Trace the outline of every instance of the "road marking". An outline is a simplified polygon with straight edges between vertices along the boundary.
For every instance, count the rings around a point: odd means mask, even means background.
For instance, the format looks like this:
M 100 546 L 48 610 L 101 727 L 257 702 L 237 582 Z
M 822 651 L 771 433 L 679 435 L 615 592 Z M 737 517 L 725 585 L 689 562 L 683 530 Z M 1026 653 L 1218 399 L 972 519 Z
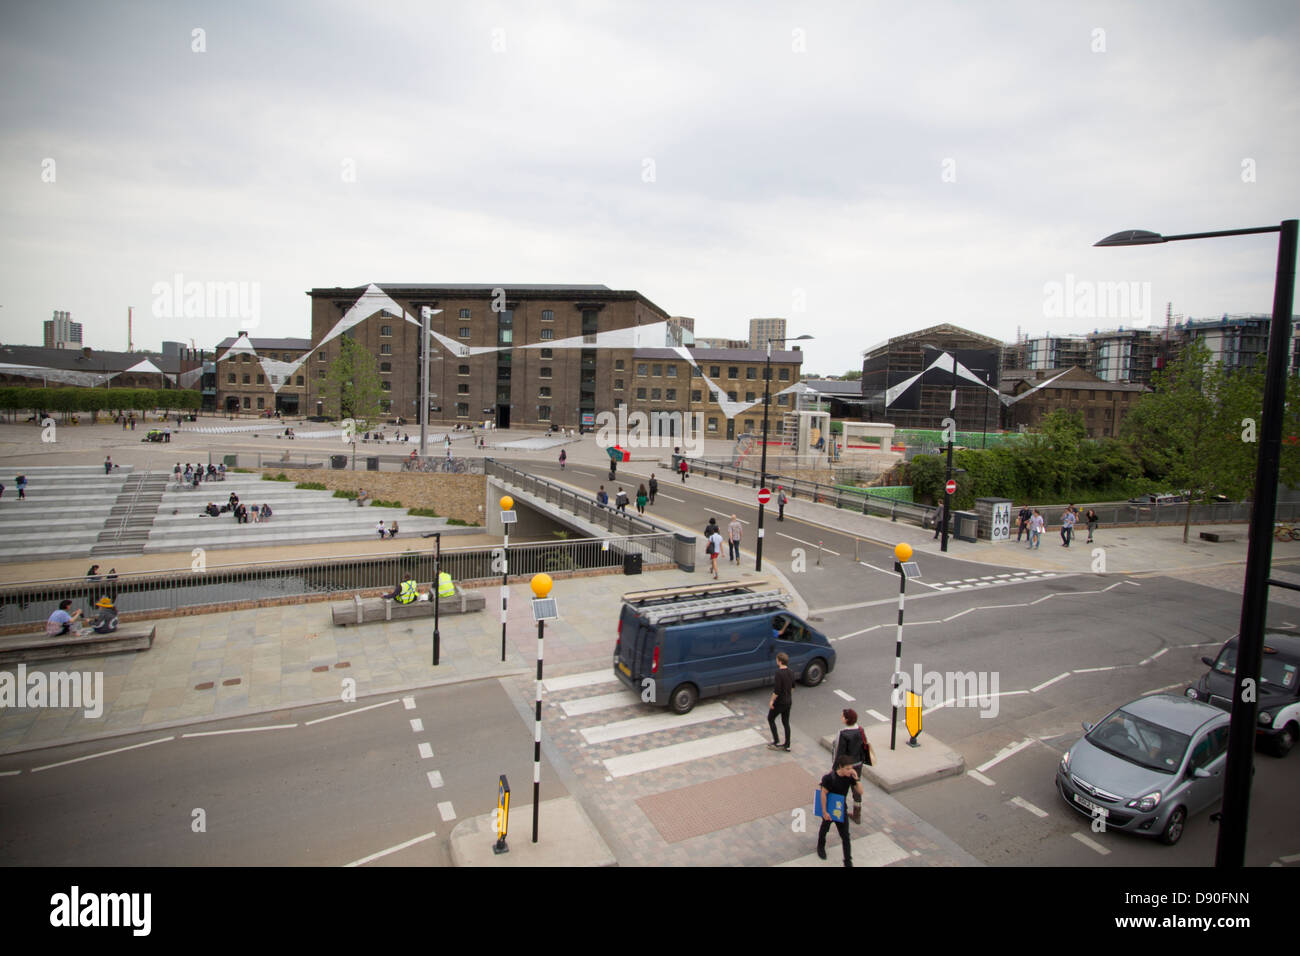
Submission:
M 656 492 L 656 498 L 663 498 L 674 501 L 680 503 L 685 503 L 685 499 L 676 498 L 676 497 L 667 495 L 662 492 Z
M 813 548 L 819 548 L 818 544 L 814 542 L 808 542 L 780 532 L 774 532 L 778 535 Z M 823 546 L 819 549 L 824 553 L 836 556 L 840 556 L 839 552 L 826 548 Z
M 973 578 L 963 579 L 963 580 L 967 582 L 975 582 L 981 580 L 979 577 L 971 577 Z
M 452 802 L 448 801 L 438 802 L 437 806 L 443 822 L 448 822 L 456 818 L 456 816 Z
M 444 786 L 444 782 L 441 773 L 436 770 L 427 772 L 427 779 L 432 789 L 439 789 Z
M 652 749 L 629 755 L 607 759 L 602 761 L 611 778 L 622 777 L 757 746 L 767 742 L 764 737 L 752 729 L 710 737 L 699 740 Z
M 884 722 L 888 720 L 884 715 L 873 709 L 868 709 L 866 712 L 875 719 L 880 722 Z
M 1036 693 L 1052 684 L 1071 676 L 1071 672 L 1065 672 L 1037 686 L 1030 689 L 1032 693 Z
M 1032 813 L 1039 818 L 1045 818 L 1049 814 L 1028 801 L 1018 796 L 1011 798 L 1010 802 Z
M 309 726 L 341 717 L 347 716 L 358 713 L 397 703 L 397 698 L 391 700 L 346 711 L 305 722 L 303 726 Z
M 726 718 L 734 715 L 730 709 L 720 702 L 698 706 L 688 714 L 680 715 L 669 713 L 631 719 L 585 729 L 578 732 L 588 744 L 602 743 Z
M 1118 669 L 1119 665 L 1111 665 L 1107 666 L 1081 669 L 1076 669 L 1072 672 L 1076 674 L 1084 673 L 1088 673 L 1106 671 Z
M 1083 834 L 1075 832 L 1071 836 L 1090 848 L 1102 855 L 1109 855 L 1111 851 L 1102 846 Z
M 397 845 L 362 858 L 358 860 L 345 864 L 345 868 L 358 867 L 380 858 L 402 850 L 437 836 L 435 831 L 430 832 Z
M 640 701 L 640 697 L 632 691 L 624 690 L 615 693 L 569 701 L 560 702 L 559 706 L 564 712 L 566 716 L 575 716 L 593 713 L 634 705 Z
M 712 516 L 717 516 L 715 515 L 719 512 L 715 509 L 703 509 L 703 512 Z M 746 520 L 737 518 L 737 520 L 744 525 L 751 523 Z
M 1291 854 L 1293 855 L 1283 856 L 1279 858 L 1281 862 L 1287 864 L 1296 862 L 1300 862 L 1300 854 Z
M 1159 693 L 1176 688 L 1186 686 L 1186 682 L 1179 682 L 1177 683 L 1154 689 L 1141 692 L 1139 696 L 1146 696 Z
M 405 709 L 410 710 L 415 708 L 416 704 L 413 696 L 407 696 L 402 698 Z
M 1032 606 L 1052 598 L 1056 595 L 1053 593 L 1045 596 L 1032 602 L 1030 602 L 1030 606 Z
M 17 775 L 21 773 L 21 770 L 16 770 L 12 771 L 6 771 L 0 772 L 0 776 L 6 776 Z
M 970 770 L 966 772 L 967 776 L 985 785 L 990 787 L 994 786 L 994 781 L 984 775 L 976 770 Z
M 834 693 L 839 696 L 846 701 L 851 702 L 855 701 L 855 698 L 850 695 L 842 690 L 838 689 L 834 689 Z
M 946 623 L 977 609 L 978 608 L 972 607 L 944 619 L 943 622 Z
M 174 740 L 174 735 L 147 742 L 84 756 L 48 765 L 32 768 L 30 772 L 37 772 L 87 760 L 150 746 L 157 743 Z
M 410 725 L 413 732 L 420 733 L 424 731 L 422 719 L 418 718 L 410 719 Z
M 976 768 L 979 772 L 983 773 L 998 763 L 1019 752 L 1034 743 L 1035 739 L 1031 737 L 1017 743 L 1004 748 L 996 754 L 993 758 Z
M 617 680 L 610 668 L 542 680 L 546 691 L 557 691 L 613 682 Z
M 990 575 L 988 576 L 983 576 L 979 579 L 984 580 L 994 580 L 1000 576 L 996 575 Z M 1006 575 L 1001 575 L 1004 576 Z
M 418 745 L 419 752 L 422 759 L 429 759 L 433 757 L 434 753 L 431 744 L 423 742 Z
M 1154 654 L 1139 662 L 1139 666 L 1152 662 L 1167 652 L 1169 648 L 1165 647 L 1158 651 Z
M 852 637 L 859 636 L 884 626 L 885 625 L 874 625 L 874 626 L 846 634 L 836 638 L 832 638 L 831 640 L 838 641 Z
M 181 735 L 185 738 L 211 736 L 220 735 L 242 733 L 256 732 L 279 729 L 289 729 L 298 726 L 297 722 L 292 724 L 276 725 L 270 725 L 258 727 L 229 729 L 213 731 L 187 733 Z

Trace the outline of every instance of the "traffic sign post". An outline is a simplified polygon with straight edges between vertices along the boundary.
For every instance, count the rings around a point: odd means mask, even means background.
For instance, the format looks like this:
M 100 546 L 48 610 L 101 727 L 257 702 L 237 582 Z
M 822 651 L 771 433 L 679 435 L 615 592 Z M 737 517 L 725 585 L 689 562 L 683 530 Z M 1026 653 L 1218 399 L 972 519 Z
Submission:
M 771 501 L 771 492 L 769 488 L 764 487 L 759 490 L 757 498 L 759 504 L 766 505 Z
M 945 489 L 947 495 L 951 495 L 955 494 L 957 487 L 956 481 L 951 479 L 946 482 Z
M 896 660 L 892 683 L 891 702 L 892 706 L 890 747 L 891 751 L 895 749 L 898 707 L 903 702 L 900 698 L 904 677 L 901 665 L 906 583 L 909 577 L 920 577 L 918 565 L 912 560 L 913 550 L 906 542 L 894 546 L 895 570 L 899 573 L 900 583 L 896 640 Z M 917 731 L 913 733 L 913 742 L 919 729 L 919 722 Z

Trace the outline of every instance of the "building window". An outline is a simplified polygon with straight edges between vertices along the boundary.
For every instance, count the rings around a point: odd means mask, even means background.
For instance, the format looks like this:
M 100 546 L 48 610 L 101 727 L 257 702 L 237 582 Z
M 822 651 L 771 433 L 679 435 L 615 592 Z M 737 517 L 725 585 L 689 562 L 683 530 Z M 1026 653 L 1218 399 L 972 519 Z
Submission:
M 551 405 L 538 405 L 538 421 L 549 421 L 551 417 Z
M 296 385 L 300 387 L 304 385 L 304 376 L 298 375 L 296 378 Z
M 648 372 L 648 365 L 645 363 L 638 363 L 636 374 L 641 377 L 647 376 Z
M 460 395 L 469 395 L 469 384 L 462 383 L 457 385 L 457 393 Z
M 391 373 L 391 362 L 382 362 L 380 365 L 380 371 L 383 373 Z
M 236 384 L 236 379 L 237 377 L 235 373 L 228 373 L 227 380 L 229 384 Z
M 380 404 L 381 410 L 386 413 L 391 413 L 392 401 L 389 399 L 381 399 Z
M 319 380 L 323 380 L 326 378 L 327 374 L 326 370 L 320 369 L 317 374 Z
M 458 366 L 458 375 L 464 376 L 468 376 L 470 373 L 470 366 L 466 364 L 462 364 Z
M 552 378 L 552 368 L 549 366 L 543 366 L 539 368 L 539 378 Z
M 509 328 L 498 328 L 498 345 L 508 345 L 512 344 L 513 329 Z
M 265 380 L 264 375 L 258 373 L 257 378 L 257 385 L 265 385 Z
M 624 371 L 624 360 L 618 358 L 615 362 L 615 371 Z
M 756 380 L 756 369 L 753 367 L 746 367 L 746 380 Z
M 714 365 L 710 366 L 710 370 L 709 377 L 715 379 L 719 377 L 721 373 L 721 366 Z
M 716 432 L 718 429 L 718 419 L 715 417 L 709 417 L 707 425 L 707 431 L 712 432 Z
M 646 400 L 646 388 L 638 388 L 636 396 L 638 400 Z
M 613 387 L 615 391 L 620 391 L 624 390 L 624 380 L 620 378 L 614 380 L 614 384 Z
M 242 380 L 245 385 L 250 384 L 250 374 L 245 373 Z
M 459 317 L 463 319 L 467 319 L 471 318 L 471 310 L 467 308 L 463 308 L 459 310 Z
M 667 377 L 677 377 L 677 365 L 668 365 L 666 368 L 666 373 Z
M 541 314 L 541 321 L 554 321 L 554 314 L 553 310 L 543 310 Z
M 380 333 L 381 337 L 392 337 L 392 327 L 389 325 L 381 326 Z
M 540 338 L 543 340 L 550 340 L 554 338 L 554 330 L 549 328 L 540 330 Z
M 727 392 L 728 400 L 732 402 L 738 402 L 738 394 L 735 390 Z
M 471 331 L 469 327 L 460 327 L 458 331 L 458 337 L 468 339 L 471 335 Z
M 250 409 L 250 400 L 248 396 L 244 396 L 242 400 L 242 405 L 244 409 Z
M 246 365 L 249 361 L 249 355 L 246 353 L 241 353 L 240 357 L 240 361 Z
M 777 397 L 777 404 L 783 406 L 788 405 L 788 400 L 789 396 L 786 394 L 779 394 Z
M 386 380 L 381 383 L 381 388 L 386 391 L 390 391 L 392 389 L 392 385 L 391 381 Z
M 667 389 L 665 395 L 666 400 L 671 401 L 675 401 L 677 396 L 676 389 Z
M 391 344 L 384 344 L 380 346 L 380 353 L 384 355 L 392 355 L 392 348 Z
M 728 367 L 728 379 L 737 379 L 739 371 L 738 367 Z
M 786 368 L 781 368 L 778 372 L 778 379 L 781 381 L 790 381 L 790 369 Z
M 652 375 L 655 377 L 662 377 L 663 372 L 663 368 L 661 364 L 654 364 L 652 368 Z
M 456 414 L 458 418 L 468 418 L 468 403 L 456 403 Z
M 553 349 L 549 348 L 544 348 L 540 350 L 542 359 L 553 359 Z
M 745 433 L 753 433 L 755 429 L 755 421 L 752 419 L 746 419 L 743 424 Z
M 661 389 L 657 388 L 651 389 L 650 397 L 652 401 L 661 401 Z
M 702 390 L 691 390 L 691 401 L 694 403 L 698 403 L 702 401 Z
M 280 376 L 276 375 L 271 375 L 271 383 L 273 386 L 277 386 L 281 384 Z M 261 376 L 259 376 L 259 384 L 261 384 Z
M 323 363 L 327 361 L 327 352 L 323 349 L 317 352 L 318 361 Z
M 551 398 L 551 388 L 544 386 L 539 388 L 538 398 Z
M 756 401 L 756 392 L 746 392 L 746 402 L 752 403 Z

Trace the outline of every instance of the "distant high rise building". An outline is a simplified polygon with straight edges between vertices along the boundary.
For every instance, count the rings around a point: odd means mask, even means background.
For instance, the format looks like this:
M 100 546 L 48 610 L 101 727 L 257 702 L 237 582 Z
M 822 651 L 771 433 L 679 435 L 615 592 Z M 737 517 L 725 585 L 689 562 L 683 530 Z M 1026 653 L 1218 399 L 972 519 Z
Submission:
M 667 321 L 667 345 L 671 347 L 693 347 L 695 340 L 694 334 L 695 318 L 680 316 L 672 316 Z
M 44 348 L 80 348 L 83 343 L 83 325 L 71 321 L 69 312 L 54 310 L 52 320 L 44 321 Z
M 766 350 L 768 339 L 773 339 L 773 349 L 782 348 L 787 334 L 787 320 L 783 318 L 756 318 L 749 321 L 749 348 Z

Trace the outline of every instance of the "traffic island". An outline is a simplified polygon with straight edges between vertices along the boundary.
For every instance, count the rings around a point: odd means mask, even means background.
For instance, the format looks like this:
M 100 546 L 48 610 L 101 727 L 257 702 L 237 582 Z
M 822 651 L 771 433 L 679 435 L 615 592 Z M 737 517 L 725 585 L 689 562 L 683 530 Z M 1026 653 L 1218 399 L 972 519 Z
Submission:
M 909 734 L 904 726 L 899 726 L 894 751 L 889 748 L 891 728 L 887 722 L 864 728 L 876 757 L 876 765 L 863 767 L 864 778 L 886 792 L 891 793 L 917 786 L 946 777 L 964 773 L 964 758 L 927 732 L 921 735 L 915 748 L 908 745 Z M 821 737 L 822 746 L 832 753 L 838 733 Z
M 617 865 L 615 857 L 577 800 L 571 796 L 542 801 L 539 807 L 539 842 L 532 844 L 532 804 L 511 805 L 508 810 L 507 853 L 494 853 L 494 845 L 497 840 L 495 812 L 463 820 L 452 831 L 450 841 L 452 865 L 462 867 L 612 867 Z

